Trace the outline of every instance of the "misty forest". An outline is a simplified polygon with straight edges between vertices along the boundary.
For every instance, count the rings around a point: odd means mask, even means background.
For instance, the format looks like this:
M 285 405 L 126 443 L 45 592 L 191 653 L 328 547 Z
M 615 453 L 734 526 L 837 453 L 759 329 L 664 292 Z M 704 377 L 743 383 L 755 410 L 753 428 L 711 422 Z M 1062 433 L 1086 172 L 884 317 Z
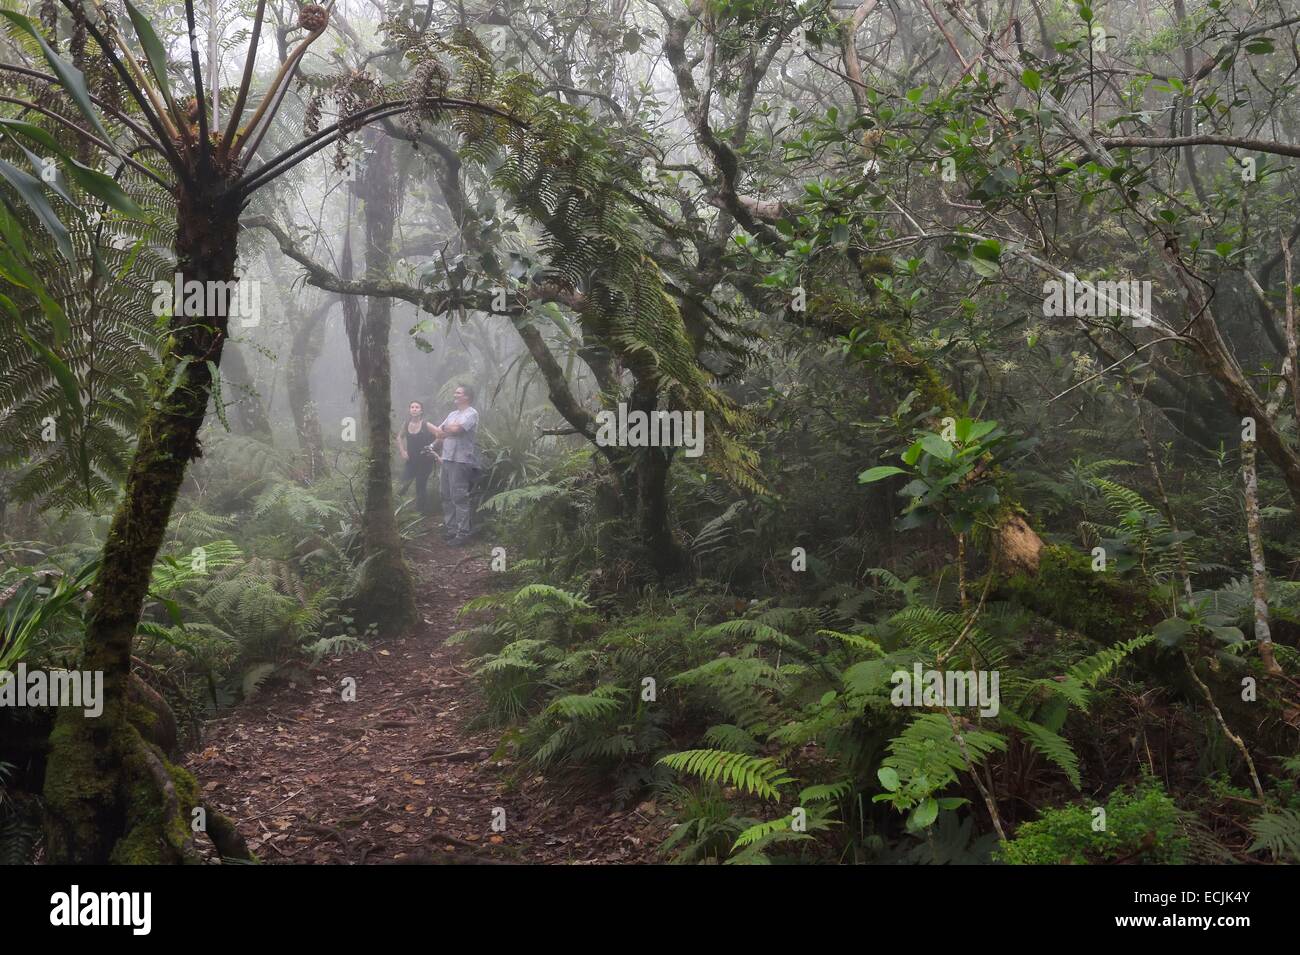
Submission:
M 5 863 L 1300 864 L 1300 218 L 1300 2 L 1279 0 L 2 0 L 0 29 L 0 857 Z

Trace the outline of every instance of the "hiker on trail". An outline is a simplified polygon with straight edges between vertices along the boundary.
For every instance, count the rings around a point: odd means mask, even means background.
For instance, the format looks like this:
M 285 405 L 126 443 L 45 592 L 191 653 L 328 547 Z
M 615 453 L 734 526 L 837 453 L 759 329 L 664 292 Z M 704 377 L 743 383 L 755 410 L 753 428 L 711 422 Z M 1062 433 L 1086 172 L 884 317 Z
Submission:
M 428 500 L 427 483 L 432 471 L 436 458 L 434 445 L 438 437 L 435 426 L 425 420 L 423 405 L 418 401 L 412 401 L 409 406 L 409 419 L 398 435 L 398 447 L 404 462 L 404 481 L 399 492 L 403 494 L 414 480 L 416 508 L 421 515 L 428 516 L 430 512 Z
M 441 483 L 440 487 L 445 521 L 444 535 L 449 542 L 458 544 L 468 539 L 472 532 L 472 510 L 469 493 L 481 467 L 477 443 L 478 412 L 471 405 L 473 394 L 471 387 L 461 385 L 456 388 L 453 397 L 456 407 L 433 432 L 436 437 L 443 439 Z

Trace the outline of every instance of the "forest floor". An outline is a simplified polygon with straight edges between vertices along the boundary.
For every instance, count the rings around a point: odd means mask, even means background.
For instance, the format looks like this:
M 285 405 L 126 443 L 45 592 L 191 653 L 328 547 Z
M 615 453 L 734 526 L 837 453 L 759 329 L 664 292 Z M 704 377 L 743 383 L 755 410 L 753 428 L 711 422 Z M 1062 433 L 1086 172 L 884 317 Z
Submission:
M 484 545 L 450 547 L 433 532 L 411 545 L 407 555 L 416 576 L 422 623 L 405 637 L 371 642 L 370 650 L 288 671 L 289 678 L 273 678 L 256 695 L 204 726 L 202 743 L 185 762 L 198 778 L 205 802 L 231 816 L 257 856 L 267 863 L 632 863 L 653 861 L 670 825 L 651 803 L 615 809 L 607 795 L 550 784 L 500 751 L 500 730 L 470 727 L 480 708 L 469 674 L 463 669 L 464 649 L 445 645 L 446 638 L 465 625 L 454 616 L 464 602 L 493 588 Z M 343 680 L 356 680 L 356 702 L 342 702 Z M 493 831 L 494 811 L 504 809 L 504 831 Z

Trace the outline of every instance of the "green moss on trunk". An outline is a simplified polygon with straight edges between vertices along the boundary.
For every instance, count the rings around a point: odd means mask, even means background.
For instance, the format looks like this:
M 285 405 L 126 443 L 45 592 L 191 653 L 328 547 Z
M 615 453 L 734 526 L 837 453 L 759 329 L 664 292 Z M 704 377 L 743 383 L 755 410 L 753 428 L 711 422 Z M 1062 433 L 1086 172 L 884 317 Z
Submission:
M 104 708 L 101 716 L 90 720 L 77 710 L 60 711 L 52 737 L 45 787 L 49 857 L 53 863 L 180 861 L 186 857 L 178 815 L 184 809 L 189 787 L 160 781 L 155 761 L 160 759 L 130 724 L 128 697 L 132 646 L 156 557 L 189 462 L 200 453 L 198 438 L 211 395 L 213 370 L 218 367 L 226 335 L 226 316 L 173 317 L 164 359 L 151 385 L 151 408 L 143 420 L 122 498 L 112 521 L 95 582 L 81 668 L 104 673 Z M 178 269 L 186 282 L 229 282 L 234 275 L 239 210 L 237 198 L 226 193 L 226 183 L 208 176 L 193 192 L 183 192 L 178 203 L 177 240 Z
M 1057 623 L 1107 645 L 1149 632 L 1150 626 L 1166 616 L 1147 590 L 1103 572 L 1093 572 L 1089 559 L 1061 546 L 1048 546 L 1043 549 L 1037 574 L 1020 573 L 1010 578 L 1005 585 L 1018 602 Z

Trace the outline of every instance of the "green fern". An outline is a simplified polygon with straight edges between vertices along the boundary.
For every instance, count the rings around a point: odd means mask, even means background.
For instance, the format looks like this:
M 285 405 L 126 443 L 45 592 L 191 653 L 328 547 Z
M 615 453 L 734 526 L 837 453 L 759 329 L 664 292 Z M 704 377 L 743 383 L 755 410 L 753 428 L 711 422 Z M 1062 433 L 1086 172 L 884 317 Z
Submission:
M 62 186 L 77 208 L 64 216 L 73 255 L 68 259 L 28 212 L 20 211 L 28 270 L 39 277 L 43 287 L 33 291 L 4 281 L 6 309 L 0 309 L 0 465 L 15 475 L 8 493 L 13 499 L 37 501 L 43 506 L 105 506 L 111 503 L 129 462 L 136 428 L 146 408 L 149 379 L 158 365 L 162 344 L 157 320 L 152 310 L 154 281 L 171 281 L 174 265 L 160 250 L 170 247 L 174 225 L 170 195 L 127 167 L 117 182 L 142 211 L 136 219 L 117 215 L 71 181 Z M 9 137 L 0 137 L 0 158 L 24 166 L 27 161 Z M 65 381 L 32 342 L 55 351 L 70 377 Z M 69 386 L 76 391 L 76 414 L 68 414 Z M 66 327 L 58 334 L 50 314 L 57 314 Z
M 762 798 L 780 802 L 780 787 L 792 781 L 786 771 L 770 758 L 709 749 L 698 749 L 674 753 L 662 757 L 659 761 L 670 768 L 696 776 L 707 782 L 718 782 L 731 785 Z
M 713 748 L 753 755 L 759 748 L 759 742 L 752 733 L 741 727 L 734 724 L 717 724 L 709 728 L 704 735 L 704 739 Z
M 503 512 L 537 503 L 541 501 L 551 499 L 563 493 L 563 489 L 555 485 L 543 484 L 532 484 L 503 491 L 488 498 L 480 505 L 480 510 L 490 512 Z
M 900 735 L 888 743 L 890 755 L 882 761 L 879 776 L 887 791 L 874 798 L 893 803 L 900 811 L 918 807 L 956 781 L 961 773 L 972 771 L 993 753 L 1006 749 L 1006 739 L 1000 734 L 972 728 L 962 728 L 960 741 L 947 715 L 940 713 L 925 713 L 913 720 Z
M 1293 864 L 1300 863 L 1300 812 L 1289 809 L 1269 809 L 1250 822 L 1250 830 L 1256 838 L 1248 850 L 1252 852 L 1267 851 L 1277 860 L 1286 860 Z
M 589 694 L 563 696 L 551 702 L 544 712 L 544 715 L 552 715 L 570 719 L 591 719 L 617 712 L 623 706 L 620 697 L 628 691 L 619 688 L 609 687 Z
M 1062 770 L 1077 791 L 1082 785 L 1078 757 L 1068 741 L 1040 724 L 1023 719 L 1010 710 L 1003 708 L 998 717 L 1000 722 L 1023 733 L 1030 746 L 1037 752 Z

